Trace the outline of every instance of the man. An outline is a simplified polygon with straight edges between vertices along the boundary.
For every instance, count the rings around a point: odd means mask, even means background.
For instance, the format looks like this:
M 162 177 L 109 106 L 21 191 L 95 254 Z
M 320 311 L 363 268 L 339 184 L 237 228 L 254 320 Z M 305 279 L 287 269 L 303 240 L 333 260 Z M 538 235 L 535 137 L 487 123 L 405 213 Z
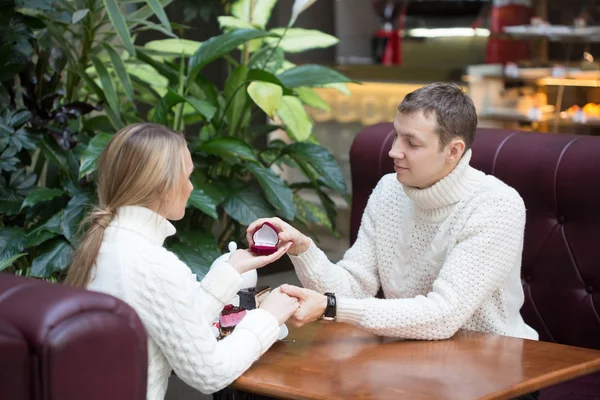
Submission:
M 371 195 L 364 213 L 356 242 L 337 264 L 331 263 L 310 239 L 288 224 L 276 218 L 258 220 L 247 229 L 251 233 L 266 221 L 278 228 L 281 243 L 294 242 L 288 252 L 300 280 L 306 289 L 284 284 L 281 291 L 300 299 L 300 306 L 293 319 L 296 327 L 321 318 L 353 324 L 378 335 L 411 339 L 436 340 L 450 338 L 461 328 L 537 340 L 538 334 L 524 322 L 519 312 L 524 300 L 520 276 L 525 217 L 524 203 L 516 191 L 499 180 L 469 166 L 477 122 L 476 110 L 470 98 L 455 84 L 435 83 L 409 93 L 399 106 L 394 122 L 395 137 L 389 155 L 394 161 L 395 173 L 383 176 Z M 381 286 L 385 299 L 374 298 Z

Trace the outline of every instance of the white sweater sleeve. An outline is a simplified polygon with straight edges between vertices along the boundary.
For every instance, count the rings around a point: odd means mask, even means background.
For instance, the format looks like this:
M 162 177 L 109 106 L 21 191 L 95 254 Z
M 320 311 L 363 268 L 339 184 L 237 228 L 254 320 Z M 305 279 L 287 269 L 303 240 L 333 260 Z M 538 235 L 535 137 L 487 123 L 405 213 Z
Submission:
M 143 322 L 148 334 L 159 347 L 178 377 L 191 386 L 204 393 L 212 393 L 227 386 L 236 379 L 261 355 L 274 343 L 279 332 L 279 326 L 274 316 L 262 309 L 249 311 L 231 335 L 218 343 L 210 328 L 211 320 L 205 319 L 205 312 L 200 312 L 196 306 L 196 285 L 186 276 L 182 275 L 180 268 L 173 268 L 174 263 L 182 263 L 173 254 L 165 251 L 165 259 L 161 260 L 152 259 L 143 255 L 139 262 L 128 266 L 124 285 L 128 302 L 137 312 Z
M 298 277 L 303 286 L 321 293 L 334 292 L 339 295 L 355 298 L 375 297 L 380 287 L 378 269 L 377 250 L 375 242 L 376 234 L 376 216 L 378 212 L 380 194 L 383 189 L 383 183 L 381 179 L 370 197 L 363 215 L 356 242 L 345 254 L 342 260 L 335 264 L 329 261 L 326 255 L 311 241 L 310 247 L 303 253 L 297 256 L 290 256 Z
M 221 261 L 216 263 L 200 282 L 196 282 L 196 278 L 195 274 L 191 274 L 196 287 L 195 292 L 195 299 L 197 303 L 197 309 L 202 310 L 203 316 L 208 321 L 214 321 L 225 305 L 229 304 L 241 287 L 243 280 L 242 276 L 229 264 L 225 261 Z M 187 266 L 184 267 L 189 270 Z
M 493 292 L 499 288 L 508 275 L 511 269 L 520 265 L 523 241 L 525 218 L 525 208 L 521 198 L 517 195 L 511 196 L 502 195 L 488 201 L 469 217 L 464 228 L 457 239 L 457 244 L 447 256 L 438 277 L 433 283 L 431 292 L 424 296 L 407 299 L 357 299 L 338 298 L 337 315 L 338 321 L 354 324 L 379 335 L 412 339 L 436 340 L 449 338 L 455 334 Z

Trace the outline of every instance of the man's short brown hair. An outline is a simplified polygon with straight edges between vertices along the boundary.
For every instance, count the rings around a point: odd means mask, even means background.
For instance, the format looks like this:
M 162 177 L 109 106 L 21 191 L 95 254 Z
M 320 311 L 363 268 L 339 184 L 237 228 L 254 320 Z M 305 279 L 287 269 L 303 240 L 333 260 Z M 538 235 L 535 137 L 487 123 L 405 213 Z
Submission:
M 478 122 L 476 110 L 472 100 L 462 90 L 457 84 L 439 82 L 427 85 L 408 94 L 398 107 L 398 111 L 403 114 L 410 114 L 421 111 L 427 118 L 433 113 L 437 121 L 437 130 L 440 140 L 440 149 L 444 148 L 454 137 L 460 137 L 465 141 L 466 149 L 470 148 L 474 139 Z

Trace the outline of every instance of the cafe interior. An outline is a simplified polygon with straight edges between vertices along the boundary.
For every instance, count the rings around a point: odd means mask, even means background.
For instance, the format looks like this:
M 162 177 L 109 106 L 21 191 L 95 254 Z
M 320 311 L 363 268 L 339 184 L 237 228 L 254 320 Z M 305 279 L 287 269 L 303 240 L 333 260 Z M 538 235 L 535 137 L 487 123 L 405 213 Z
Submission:
M 319 31 L 336 38 L 335 45 L 285 55 L 295 65 L 323 65 L 350 78 L 343 90 L 328 84 L 312 90 L 327 106 L 303 105 L 311 124 L 311 135 L 334 157 L 347 189 L 347 195 L 331 190 L 327 201 L 335 210 L 334 226 L 307 226 L 319 246 L 333 263 L 342 259 L 355 240 L 368 199 L 379 179 L 395 170 L 388 153 L 393 141 L 392 122 L 405 95 L 433 82 L 454 82 L 472 99 L 479 118 L 470 166 L 494 176 L 516 190 L 525 202 L 526 218 L 521 274 L 524 298 L 521 314 L 525 322 L 539 333 L 539 341 L 463 330 L 447 340 L 424 341 L 382 337 L 350 325 L 322 322 L 292 328 L 230 386 L 213 394 L 202 394 L 172 373 L 165 400 L 218 399 L 516 399 L 534 392 L 539 400 L 600 400 L 600 263 L 596 252 L 600 239 L 600 0 L 314 0 L 298 17 L 293 27 Z M 121 303 L 44 282 L 0 281 L 0 399 L 145 399 L 147 359 L 144 328 L 133 310 Z M 171 22 L 192 26 L 182 37 L 200 42 L 221 32 L 214 9 L 227 10 L 229 0 L 212 1 L 213 13 L 193 17 L 185 16 L 184 1 L 175 0 L 165 9 Z M 285 257 L 258 271 L 257 283 L 274 288 L 284 283 L 301 285 L 291 262 Z M 269 26 L 286 26 L 297 1 L 281 0 L 274 2 Z M 205 72 L 206 78 L 224 86 L 229 72 L 227 62 L 214 62 Z M 288 184 L 303 182 L 305 172 L 292 165 L 281 165 L 277 172 Z M 299 201 L 320 206 L 322 200 L 317 193 L 300 190 Z M 272 130 L 265 140 L 290 143 L 286 129 Z M 156 32 L 141 32 L 135 39 L 138 46 L 161 37 Z M 14 311 L 2 311 L 11 299 L 20 299 L 18 316 Z M 280 124 L 277 116 L 262 123 Z

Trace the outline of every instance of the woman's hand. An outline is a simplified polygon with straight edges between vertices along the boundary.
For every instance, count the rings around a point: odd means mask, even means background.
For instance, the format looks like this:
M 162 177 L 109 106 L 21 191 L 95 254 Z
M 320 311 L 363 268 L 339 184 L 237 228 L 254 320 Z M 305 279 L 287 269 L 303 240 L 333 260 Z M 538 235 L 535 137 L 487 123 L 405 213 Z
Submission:
M 318 293 L 312 290 L 298 287 L 296 286 L 284 284 L 280 288 L 282 292 L 290 296 L 298 299 L 299 307 L 290 320 L 292 327 L 300 327 L 318 319 L 323 315 L 327 306 L 327 296 Z
M 262 218 L 264 219 L 259 219 L 251 224 L 247 229 L 247 239 L 250 246 L 254 244 L 252 236 L 254 232 L 262 226 L 266 221 L 277 228 L 280 245 L 284 245 L 289 242 L 293 243 L 289 249 L 288 253 L 295 256 L 307 251 L 311 243 L 309 238 L 293 227 L 279 218 Z
M 269 312 L 275 316 L 280 326 L 284 324 L 298 309 L 299 304 L 297 299 L 281 292 L 279 287 L 272 291 L 262 302 L 259 307 L 259 308 Z
M 228 263 L 241 274 L 256 269 L 261 268 L 275 261 L 283 256 L 290 248 L 292 244 L 288 243 L 281 247 L 274 253 L 270 255 L 260 256 L 255 254 L 248 250 L 237 250 L 231 253 Z

